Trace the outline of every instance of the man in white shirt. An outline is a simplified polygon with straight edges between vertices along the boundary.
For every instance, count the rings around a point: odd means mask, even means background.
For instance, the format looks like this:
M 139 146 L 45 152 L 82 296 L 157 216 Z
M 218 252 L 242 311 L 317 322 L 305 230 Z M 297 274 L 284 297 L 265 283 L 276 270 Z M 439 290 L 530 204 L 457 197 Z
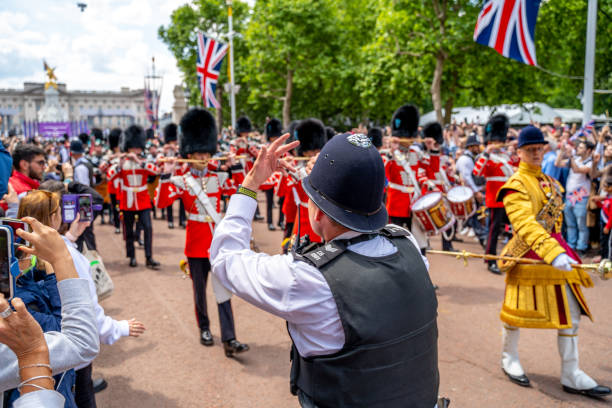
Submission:
M 381 156 L 366 135 L 337 135 L 323 147 L 309 176 L 301 182 L 309 198 L 308 212 L 312 228 L 325 242 L 296 248 L 290 254 L 273 256 L 249 250 L 251 225 L 257 204 L 255 190 L 283 163 L 279 158 L 286 152 L 296 147 L 298 142 L 282 145 L 290 135 L 286 134 L 270 145 L 262 147 L 254 166 L 235 195 L 231 197 L 226 216 L 216 227 L 210 251 L 212 271 L 229 290 L 256 306 L 286 320 L 292 344 L 291 392 L 297 395 L 302 407 L 332 406 L 375 407 L 435 407 L 437 400 L 439 377 L 437 359 L 437 300 L 428 272 L 428 262 L 421 255 L 415 240 L 408 231 L 396 226 L 386 226 L 388 215 L 382 200 L 385 178 Z

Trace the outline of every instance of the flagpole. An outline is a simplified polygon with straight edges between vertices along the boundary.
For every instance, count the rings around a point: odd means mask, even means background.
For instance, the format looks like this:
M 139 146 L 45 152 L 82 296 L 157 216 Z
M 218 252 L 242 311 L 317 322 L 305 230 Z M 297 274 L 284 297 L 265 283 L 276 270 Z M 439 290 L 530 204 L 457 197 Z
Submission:
M 590 122 L 593 111 L 594 70 L 595 66 L 595 54 L 596 32 L 597 10 L 597 0 L 588 0 L 587 24 L 585 60 L 583 106 L 583 121 L 582 126 L 586 126 Z
M 234 36 L 233 27 L 232 4 L 232 0 L 227 0 L 228 8 L 228 24 L 229 34 L 228 32 L 229 40 L 229 53 L 230 75 L 230 94 L 231 116 L 231 120 L 232 130 L 234 130 L 236 123 L 235 100 L 234 70 L 233 38 Z

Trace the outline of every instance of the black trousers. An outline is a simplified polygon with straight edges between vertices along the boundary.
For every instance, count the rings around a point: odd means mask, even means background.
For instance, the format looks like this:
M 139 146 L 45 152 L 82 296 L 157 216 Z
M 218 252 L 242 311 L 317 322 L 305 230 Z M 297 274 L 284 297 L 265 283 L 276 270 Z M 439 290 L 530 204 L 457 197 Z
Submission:
M 267 223 L 269 224 L 273 224 L 273 218 L 274 196 L 274 189 L 272 188 L 273 189 L 264 190 L 266 198 L 267 219 Z
M 497 255 L 497 246 L 499 234 L 503 231 L 504 226 L 509 223 L 505 208 L 489 208 L 489 230 L 487 240 L 487 247 L 485 253 L 490 254 Z M 496 261 L 489 261 L 489 263 L 493 263 Z
M 197 322 L 200 330 L 210 330 L 210 322 L 207 311 L 206 292 L 206 285 L 208 276 L 211 269 L 209 258 L 188 258 L 189 268 L 193 286 L 195 309 Z M 236 338 L 232 307 L 231 306 L 231 300 L 218 304 L 218 309 L 221 332 L 221 340 L 225 342 Z
M 184 224 L 186 223 L 186 214 L 183 202 L 182 200 L 178 200 L 179 202 L 179 224 L 183 225 Z M 167 219 L 168 223 L 174 222 L 173 209 L 173 204 L 166 208 L 167 215 Z
M 113 222 L 115 228 L 120 228 L 120 222 L 119 207 L 117 198 L 116 194 L 110 194 L 111 204 L 111 214 Z
M 75 400 L 78 408 L 96 408 L 96 403 L 92 377 L 92 364 L 89 364 L 88 366 L 76 371 L 75 390 Z
M 283 205 L 284 203 L 285 197 L 281 197 L 278 201 L 279 211 L 279 220 L 278 225 L 280 226 L 284 221 L 284 214 L 282 210 Z
M 150 208 L 145 210 L 135 211 L 123 211 L 126 236 L 126 255 L 129 259 L 135 256 L 134 242 L 137 238 L 136 232 L 134 230 L 134 224 L 136 215 L 138 215 L 139 221 L 144 232 L 145 255 L 147 259 L 152 258 L 152 231 L 151 212 Z

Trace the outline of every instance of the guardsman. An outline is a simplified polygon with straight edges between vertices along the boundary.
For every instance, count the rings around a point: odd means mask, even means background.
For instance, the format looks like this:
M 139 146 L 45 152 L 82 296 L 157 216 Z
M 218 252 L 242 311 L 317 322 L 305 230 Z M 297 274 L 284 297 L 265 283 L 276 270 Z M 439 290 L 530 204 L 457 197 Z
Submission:
M 205 109 L 195 108 L 185 114 L 180 123 L 180 155 L 186 159 L 202 160 L 198 163 L 189 163 L 188 170 L 174 175 L 174 163 L 170 162 L 166 164 L 156 194 L 156 204 L 158 208 L 167 208 L 178 198 L 183 201 L 187 214 L 187 221 L 185 245 L 185 254 L 188 260 L 190 275 L 192 279 L 197 322 L 200 330 L 200 343 L 206 346 L 213 346 L 213 341 L 207 309 L 206 296 L 206 284 L 210 269 L 209 250 L 215 226 L 220 220 L 221 187 L 218 176 L 210 171 L 217 168 L 216 163 L 210 163 L 211 156 L 217 152 L 217 130 L 214 117 Z M 221 335 L 226 357 L 249 350 L 249 346 L 236 340 L 233 314 L 231 303 L 231 295 L 213 275 L 211 280 L 217 303 L 221 330 Z
M 421 189 L 425 195 L 427 192 L 436 191 L 446 194 L 451 189 L 452 185 L 455 181 L 450 171 L 449 156 L 441 154 L 442 145 L 444 141 L 441 125 L 437 122 L 431 122 L 424 126 L 423 130 L 424 142 L 426 150 L 421 161 L 421 167 L 423 170 L 417 178 L 421 183 Z M 449 231 L 448 236 L 446 231 L 441 233 L 442 249 L 448 251 L 454 251 L 452 244 L 452 240 L 456 232 L 456 223 Z
M 159 169 L 154 163 L 145 161 L 143 154 L 146 144 L 145 133 L 142 127 L 138 125 L 131 125 L 123 132 L 122 149 L 124 153 L 119 162 L 110 168 L 108 173 L 111 184 L 117 177 L 119 181 L 119 207 L 123 214 L 126 244 L 126 255 L 130 260 L 129 267 L 136 267 L 137 263 L 135 253 L 134 242 L 137 238 L 134 229 L 136 217 L 143 228 L 146 260 L 146 267 L 152 269 L 158 269 L 160 265 L 152 256 L 152 245 L 151 200 L 148 192 L 147 181 L 148 176 L 154 176 L 159 173 Z
M 394 112 L 391 123 L 392 147 L 392 158 L 386 163 L 385 170 L 388 182 L 387 201 L 386 207 L 390 218 L 390 222 L 410 229 L 419 243 L 420 250 L 424 252 L 427 245 L 427 237 L 416 222 L 412 221 L 411 206 L 421 195 L 420 186 L 417 178 L 423 153 L 421 147 L 413 141 L 417 136 L 419 117 L 418 107 L 411 105 L 403 105 Z
M 273 173 L 259 188 L 266 194 L 266 216 L 269 230 L 275 230 L 276 228 L 273 222 L 273 218 L 274 196 L 277 191 L 282 178 L 282 173 L 279 171 Z M 282 123 L 277 118 L 272 118 L 266 123 L 265 130 L 266 139 L 268 143 L 272 142 L 282 135 Z
M 287 199 L 285 203 L 287 210 L 287 219 L 291 218 L 289 214 L 294 213 L 295 215 L 292 235 L 299 241 L 307 234 L 310 242 L 321 242 L 321 239 L 312 229 L 308 215 L 308 197 L 304 190 L 302 181 L 307 175 L 307 166 L 305 161 L 300 161 L 296 166 L 296 171 L 291 172 L 287 186 Z M 309 157 L 313 160 L 325 144 L 327 140 L 327 135 L 323 124 L 319 119 L 309 118 L 299 122 L 295 128 L 295 135 L 300 144 L 297 150 L 298 156 L 305 157 Z
M 178 126 L 174 123 L 169 123 L 164 127 L 163 132 L 164 137 L 163 156 L 167 158 L 177 157 L 179 151 L 178 138 Z M 179 203 L 179 226 L 184 228 L 186 223 L 186 216 L 184 207 L 181 200 Z M 173 207 L 171 204 L 166 210 L 168 226 L 169 230 L 174 228 Z
M 497 254 L 497 244 L 499 235 L 508 221 L 503 203 L 497 200 L 497 194 L 506 181 L 514 174 L 518 163 L 512 160 L 504 149 L 509 126 L 509 120 L 504 114 L 498 114 L 490 118 L 485 129 L 485 141 L 487 145 L 486 149 L 478 158 L 474 166 L 473 175 L 486 178 L 485 197 L 485 204 L 489 212 L 489 229 L 487 240 L 486 254 Z M 502 274 L 494 261 L 488 261 L 488 270 L 495 274 Z
M 563 238 L 561 232 L 563 209 L 563 188 L 555 179 L 542 173 L 541 166 L 546 142 L 541 131 L 533 126 L 528 126 L 521 131 L 518 139 L 519 169 L 500 189 L 497 198 L 504 206 L 515 233 L 502 252 L 504 256 L 545 260 L 548 265 L 522 264 L 500 261 L 500 268 L 507 273 L 505 294 L 500 317 L 503 323 L 503 339 L 502 368 L 510 380 L 522 386 L 529 386 L 530 382 L 521 365 L 518 352 L 519 328 L 558 329 L 557 343 L 561 361 L 561 383 L 564 391 L 594 397 L 599 397 L 610 394 L 610 388 L 600 385 L 579 368 L 578 341 L 578 331 L 581 315 L 592 317 L 581 290 L 581 286 L 588 287 L 594 286 L 586 270 L 573 268 L 572 264 L 580 263 L 580 259 Z
M 108 187 L 108 191 L 111 203 L 111 212 L 112 222 L 115 228 L 115 234 L 121 234 L 121 222 L 119 208 L 119 199 L 120 184 L 121 178 L 115 177 L 112 181 L 108 172 L 113 166 L 118 164 L 120 160 L 120 144 L 122 131 L 118 128 L 115 128 L 110 131 L 108 138 L 109 150 L 105 156 L 100 167 L 106 174 L 106 178 Z

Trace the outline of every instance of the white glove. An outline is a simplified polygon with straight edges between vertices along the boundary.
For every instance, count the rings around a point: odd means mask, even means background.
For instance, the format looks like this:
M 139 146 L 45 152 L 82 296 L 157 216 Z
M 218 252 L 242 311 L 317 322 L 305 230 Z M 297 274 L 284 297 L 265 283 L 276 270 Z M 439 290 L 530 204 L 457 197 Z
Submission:
M 555 258 L 552 263 L 552 266 L 558 269 L 565 271 L 571 271 L 572 269 L 572 264 L 577 264 L 577 262 L 570 257 L 565 253 L 562 253 Z

